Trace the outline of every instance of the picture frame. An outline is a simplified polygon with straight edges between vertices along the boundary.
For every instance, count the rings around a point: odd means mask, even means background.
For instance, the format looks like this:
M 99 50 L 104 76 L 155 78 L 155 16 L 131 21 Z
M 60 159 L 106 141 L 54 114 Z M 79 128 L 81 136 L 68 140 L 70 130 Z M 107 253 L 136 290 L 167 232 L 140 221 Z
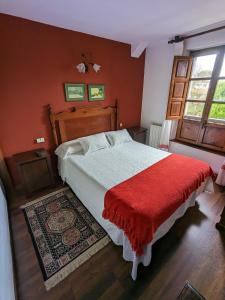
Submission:
M 92 85 L 88 85 L 88 97 L 89 101 L 101 101 L 105 100 L 105 88 L 104 84 L 90 84 Z
M 64 84 L 65 92 L 65 97 L 67 102 L 82 101 L 85 99 L 85 84 L 77 83 L 66 83 Z

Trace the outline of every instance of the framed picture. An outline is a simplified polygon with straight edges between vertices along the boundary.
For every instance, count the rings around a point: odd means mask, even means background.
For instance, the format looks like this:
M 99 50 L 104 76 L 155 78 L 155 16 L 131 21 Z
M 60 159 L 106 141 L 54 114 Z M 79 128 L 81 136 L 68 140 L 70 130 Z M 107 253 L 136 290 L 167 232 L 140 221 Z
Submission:
M 85 97 L 85 84 L 81 84 L 65 83 L 65 89 L 66 101 L 83 101 Z
M 95 101 L 104 100 L 105 98 L 105 86 L 101 84 L 97 85 L 98 84 L 94 84 L 92 85 L 88 85 L 88 91 L 89 97 L 89 101 Z

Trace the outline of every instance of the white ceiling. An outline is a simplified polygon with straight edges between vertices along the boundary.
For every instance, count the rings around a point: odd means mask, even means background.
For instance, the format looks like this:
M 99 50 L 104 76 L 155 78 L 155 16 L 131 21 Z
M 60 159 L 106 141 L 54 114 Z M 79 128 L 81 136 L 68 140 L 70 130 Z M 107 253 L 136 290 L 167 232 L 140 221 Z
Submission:
M 0 0 L 0 12 L 21 17 L 64 28 L 91 34 L 102 37 L 108 38 L 114 40 L 132 44 L 143 42 L 155 43 L 159 40 L 168 39 L 175 35 L 180 34 L 187 33 L 212 24 L 225 21 L 225 0 Z

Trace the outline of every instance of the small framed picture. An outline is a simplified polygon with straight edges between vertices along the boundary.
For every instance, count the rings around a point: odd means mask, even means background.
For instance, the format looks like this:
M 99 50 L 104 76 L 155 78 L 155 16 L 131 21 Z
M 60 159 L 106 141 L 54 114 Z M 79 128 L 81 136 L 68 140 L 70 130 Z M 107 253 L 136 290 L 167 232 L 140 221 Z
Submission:
M 74 101 L 83 101 L 85 97 L 85 84 L 81 84 L 65 83 L 65 92 L 66 100 L 67 102 Z
M 105 99 L 105 86 L 101 84 L 95 84 L 91 85 L 88 85 L 88 89 L 89 101 L 100 101 Z

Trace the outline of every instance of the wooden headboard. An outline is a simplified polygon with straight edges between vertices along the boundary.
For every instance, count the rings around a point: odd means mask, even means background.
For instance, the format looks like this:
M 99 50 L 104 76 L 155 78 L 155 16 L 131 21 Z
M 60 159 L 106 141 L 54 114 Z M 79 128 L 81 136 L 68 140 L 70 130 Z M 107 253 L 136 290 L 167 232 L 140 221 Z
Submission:
M 115 130 L 119 127 L 117 126 L 118 112 L 118 107 L 116 102 L 116 105 L 107 107 L 97 106 L 93 106 L 73 108 L 69 111 L 54 113 L 50 105 L 49 106 L 49 115 L 53 133 L 55 144 L 58 145 L 64 142 L 75 139 L 81 137 L 90 135 L 106 131 Z

